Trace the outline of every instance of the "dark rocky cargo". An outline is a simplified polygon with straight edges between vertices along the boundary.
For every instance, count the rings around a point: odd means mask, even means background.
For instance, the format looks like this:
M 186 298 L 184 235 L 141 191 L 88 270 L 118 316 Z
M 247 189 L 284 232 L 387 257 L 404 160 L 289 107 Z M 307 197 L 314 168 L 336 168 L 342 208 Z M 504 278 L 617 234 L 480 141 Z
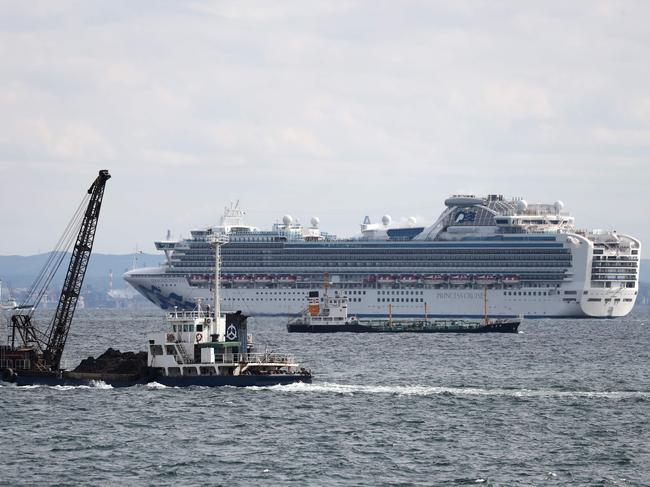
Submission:
M 110 348 L 97 358 L 89 357 L 83 360 L 72 372 L 77 373 L 108 374 L 142 374 L 145 370 L 147 366 L 147 353 L 142 351 L 140 352 L 123 352 Z

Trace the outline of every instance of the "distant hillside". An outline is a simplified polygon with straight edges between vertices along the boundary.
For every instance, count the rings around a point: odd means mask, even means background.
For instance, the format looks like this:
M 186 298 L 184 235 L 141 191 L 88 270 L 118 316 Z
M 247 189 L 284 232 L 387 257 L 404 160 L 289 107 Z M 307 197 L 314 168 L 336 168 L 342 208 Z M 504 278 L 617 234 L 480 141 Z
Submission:
M 164 255 L 146 254 L 137 254 L 115 255 L 97 253 L 92 255 L 86 274 L 84 285 L 84 290 L 93 289 L 100 292 L 107 292 L 109 284 L 109 272 L 113 272 L 113 288 L 122 288 L 128 285 L 122 280 L 122 274 L 133 267 L 135 258 L 137 257 L 137 267 L 152 266 L 159 265 L 164 259 Z M 36 277 L 49 257 L 50 253 L 28 256 L 0 256 L 0 279 L 5 285 L 15 289 L 30 287 Z M 55 287 L 61 287 L 70 257 L 69 253 L 65 258 L 54 281 Z

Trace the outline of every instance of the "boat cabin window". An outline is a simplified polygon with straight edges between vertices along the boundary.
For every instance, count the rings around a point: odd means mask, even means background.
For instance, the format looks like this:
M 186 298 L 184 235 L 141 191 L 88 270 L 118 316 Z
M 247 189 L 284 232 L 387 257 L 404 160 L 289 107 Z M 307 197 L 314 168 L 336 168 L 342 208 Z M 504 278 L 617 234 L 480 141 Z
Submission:
M 201 367 L 200 368 L 200 375 L 210 375 L 208 376 L 216 375 L 216 372 L 214 367 L 207 367 L 203 366 Z
M 151 354 L 154 355 L 163 355 L 163 350 L 162 345 L 150 345 Z
M 179 367 L 169 367 L 167 370 L 167 375 L 171 377 L 177 377 L 181 375 Z
M 196 324 L 196 331 L 198 332 L 202 332 L 203 330 L 203 326 L 202 324 L 198 324 L 197 326 Z
M 198 375 L 196 367 L 183 367 L 183 375 L 186 376 L 196 376 Z
M 175 355 L 175 347 L 172 345 L 166 345 L 165 348 L 165 353 L 168 355 Z

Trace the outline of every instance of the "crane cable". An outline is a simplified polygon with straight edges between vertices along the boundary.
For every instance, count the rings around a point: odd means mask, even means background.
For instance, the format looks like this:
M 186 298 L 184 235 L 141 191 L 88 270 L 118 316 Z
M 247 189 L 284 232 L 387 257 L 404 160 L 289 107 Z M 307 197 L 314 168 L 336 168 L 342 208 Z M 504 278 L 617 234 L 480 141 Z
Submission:
M 68 252 L 72 246 L 83 220 L 84 212 L 88 202 L 90 195 L 86 194 L 57 242 L 54 249 L 50 252 L 45 264 L 34 281 L 28 293 L 20 307 L 30 307 L 29 316 L 31 317 L 49 288 L 51 282 L 56 274 Z

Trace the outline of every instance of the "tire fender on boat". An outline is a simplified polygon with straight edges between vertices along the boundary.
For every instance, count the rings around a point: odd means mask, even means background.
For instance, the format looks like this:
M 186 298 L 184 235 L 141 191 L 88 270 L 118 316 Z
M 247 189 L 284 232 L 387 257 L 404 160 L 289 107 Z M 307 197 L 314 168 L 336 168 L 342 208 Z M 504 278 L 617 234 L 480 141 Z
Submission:
M 196 341 L 199 342 L 201 341 L 203 337 L 202 333 L 197 333 L 196 336 Z

